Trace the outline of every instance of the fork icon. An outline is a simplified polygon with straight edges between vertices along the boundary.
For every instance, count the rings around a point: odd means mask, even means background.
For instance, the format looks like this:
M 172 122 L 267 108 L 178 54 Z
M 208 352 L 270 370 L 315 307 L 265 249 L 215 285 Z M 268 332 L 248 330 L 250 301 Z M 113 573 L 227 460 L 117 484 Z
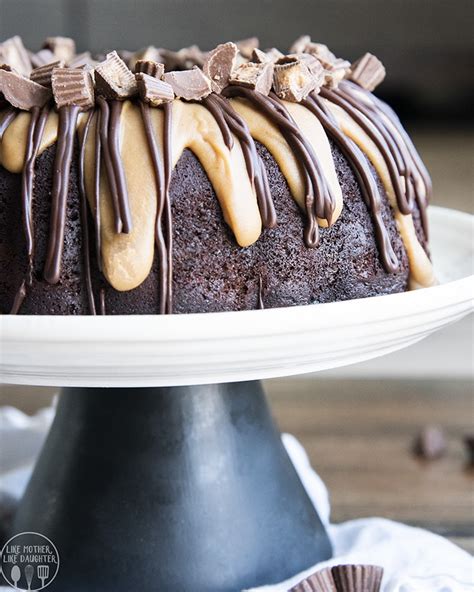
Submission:
M 42 583 L 42 587 L 46 586 L 45 585 L 45 580 L 48 579 L 49 575 L 49 566 L 47 565 L 41 565 L 37 566 L 37 575 L 39 579 L 40 579 Z

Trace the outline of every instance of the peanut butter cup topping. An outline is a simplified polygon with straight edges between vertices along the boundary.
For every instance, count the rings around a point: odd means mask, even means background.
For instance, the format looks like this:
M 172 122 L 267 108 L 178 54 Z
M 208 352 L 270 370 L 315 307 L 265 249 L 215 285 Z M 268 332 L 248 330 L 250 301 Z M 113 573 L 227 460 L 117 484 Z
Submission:
M 136 73 L 143 73 L 158 79 L 161 79 L 165 71 L 165 67 L 164 64 L 151 60 L 143 60 L 141 59 L 136 61 L 134 69 Z
M 300 102 L 308 96 L 308 94 L 318 88 L 318 80 L 311 72 L 306 63 L 296 56 L 290 55 L 277 60 L 274 67 L 273 84 L 276 95 L 282 99 L 294 102 Z
M 272 62 L 268 61 L 264 63 L 247 62 L 242 64 L 235 69 L 229 80 L 230 84 L 244 87 L 252 89 L 264 95 L 268 95 L 272 87 L 273 81 L 274 66 Z
M 94 70 L 94 74 L 96 93 L 103 96 L 107 99 L 113 99 L 124 100 L 135 95 L 137 91 L 137 83 L 134 75 L 124 62 L 115 51 L 107 53 L 106 60 L 97 65 Z
M 237 46 L 233 42 L 223 44 L 219 45 L 213 50 L 208 53 L 203 64 L 203 71 L 211 81 L 211 85 L 212 91 L 218 94 L 229 84 L 229 80 L 235 67 L 238 50 Z
M 67 63 L 75 57 L 76 51 L 75 41 L 73 39 L 66 37 L 56 36 L 54 37 L 48 37 L 45 41 L 43 45 L 43 49 L 49 49 L 53 54 L 57 60 L 63 60 Z
M 66 63 L 62 60 L 58 60 L 40 67 L 36 68 L 31 72 L 30 79 L 39 84 L 46 87 L 51 88 L 52 84 L 52 73 L 55 68 L 64 68 Z
M 51 90 L 25 77 L 14 71 L 8 71 L 4 69 L 0 69 L 0 96 L 2 95 L 9 104 L 21 110 L 28 111 L 36 107 L 41 107 L 47 103 L 51 97 Z
M 259 48 L 259 39 L 256 37 L 247 38 L 236 42 L 235 43 L 241 55 L 246 59 L 250 59 L 254 50 L 255 49 Z
M 4 63 L 10 65 L 12 69 L 21 74 L 28 77 L 30 74 L 32 67 L 30 58 L 28 52 L 24 46 L 20 36 L 14 36 L 0 44 L 0 63 Z
M 58 108 L 74 105 L 80 107 L 81 110 L 86 111 L 94 106 L 94 91 L 92 79 L 90 72 L 81 68 L 54 68 L 52 72 L 51 82 L 55 102 Z
M 144 73 L 137 73 L 136 77 L 139 95 L 144 102 L 156 107 L 166 102 L 171 102 L 174 98 L 174 94 L 173 89 L 170 84 Z
M 50 49 L 43 49 L 35 53 L 30 54 L 31 63 L 34 68 L 38 68 L 42 66 L 46 65 L 55 61 L 58 61 L 54 54 Z
M 350 69 L 349 78 L 357 84 L 368 91 L 372 91 L 384 80 L 386 72 L 382 62 L 375 56 L 369 53 L 366 53 L 358 60 L 351 65 Z
M 196 66 L 190 70 L 176 71 L 165 73 L 162 79 L 170 85 L 177 98 L 182 98 L 186 100 L 200 100 L 207 96 L 212 92 L 211 85 L 211 80 L 205 75 L 203 71 Z
M 23 174 L 22 194 L 28 250 L 28 271 L 15 299 L 14 312 L 18 312 L 31 286 L 34 252 L 32 208 L 35 158 L 57 140 L 58 145 L 54 168 L 50 233 L 44 277 L 51 285 L 60 282 L 70 167 L 79 128 L 81 208 L 88 200 L 94 222 L 93 246 L 100 270 L 116 290 L 131 290 L 148 276 L 156 247 L 159 259 L 160 313 L 172 313 L 172 214 L 169 187 L 172 170 L 186 147 L 198 157 L 213 187 L 226 221 L 240 246 L 247 247 L 258 239 L 263 228 L 273 228 L 278 222 L 264 162 L 257 152 L 256 141 L 265 145 L 277 163 L 306 219 L 302 238 L 309 248 L 319 247 L 319 228 L 334 225 L 343 210 L 343 200 L 329 140 L 337 145 L 352 168 L 373 222 L 381 262 L 387 273 L 395 273 L 399 264 L 381 214 L 382 198 L 370 163 L 382 181 L 410 262 L 410 288 L 433 285 L 435 281 L 425 242 L 417 237 L 412 215 L 416 204 L 427 237 L 426 207 L 432 191 L 429 176 L 408 136 L 390 107 L 369 93 L 383 78 L 386 70 L 376 57 L 368 53 L 352 65 L 333 54 L 327 47 L 304 36 L 297 40 L 286 55 L 276 49 L 260 50 L 257 38 L 221 44 L 207 53 L 193 46 L 175 52 L 150 46 L 137 52 L 113 51 L 98 62 L 88 52 L 76 55 L 73 40 L 60 37 L 49 38 L 40 52 L 28 54 L 18 36 L 0 44 L 0 108 L 8 107 L 0 113 L 0 163 L 8 169 Z M 91 312 L 105 309 L 95 301 L 89 274 L 87 289 Z M 340 577 L 348 586 L 353 573 L 371 574 L 365 567 Z M 91 265 L 87 245 L 86 269 Z

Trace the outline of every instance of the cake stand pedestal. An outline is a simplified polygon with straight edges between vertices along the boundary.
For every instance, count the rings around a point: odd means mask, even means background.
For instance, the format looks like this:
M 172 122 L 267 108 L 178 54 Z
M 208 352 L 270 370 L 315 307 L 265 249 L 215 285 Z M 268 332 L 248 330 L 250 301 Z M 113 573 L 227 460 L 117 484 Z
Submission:
M 134 389 L 63 389 L 56 417 L 15 521 L 15 532 L 33 531 L 47 535 L 59 550 L 61 565 L 57 578 L 49 588 L 54 591 L 82 592 L 180 590 L 199 592 L 234 592 L 244 587 L 278 582 L 331 555 L 330 542 L 285 450 L 271 418 L 259 382 L 245 382 L 232 384 Z
M 258 379 L 316 371 L 361 361 L 405 347 L 471 312 L 474 281 L 472 274 L 472 217 L 457 212 L 431 208 L 432 250 L 440 285 L 433 288 L 389 296 L 295 308 L 199 315 L 106 317 L 1 317 L 0 370 L 4 382 L 63 386 L 55 420 L 20 507 L 13 532 L 36 531 L 50 538 L 58 550 L 61 562 L 57 578 L 47 588 L 53 592 L 153 592 L 160 590 L 191 592 L 228 592 L 281 581 L 331 555 L 328 537 L 286 453 L 268 411 Z

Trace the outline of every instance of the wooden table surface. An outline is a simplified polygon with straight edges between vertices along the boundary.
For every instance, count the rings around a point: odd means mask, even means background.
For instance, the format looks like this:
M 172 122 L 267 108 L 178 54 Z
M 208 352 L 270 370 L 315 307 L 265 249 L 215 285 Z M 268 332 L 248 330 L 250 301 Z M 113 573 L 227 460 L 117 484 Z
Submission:
M 366 516 L 381 516 L 425 528 L 448 537 L 467 550 L 474 553 L 474 470 L 467 466 L 467 455 L 463 442 L 464 435 L 474 432 L 474 402 L 471 381 L 397 380 L 326 380 L 300 378 L 296 380 L 281 379 L 267 382 L 266 387 L 274 416 L 281 430 L 294 434 L 306 449 L 312 464 L 325 482 L 330 492 L 333 523 Z M 411 452 L 412 442 L 419 429 L 428 424 L 437 424 L 445 431 L 448 443 L 447 453 L 441 459 L 429 462 L 417 459 Z
M 326 379 L 317 377 L 265 381 L 265 386 L 274 416 L 281 430 L 294 434 L 305 448 L 313 465 L 325 482 L 330 492 L 333 523 L 366 516 L 381 516 L 425 528 L 448 537 L 467 550 L 474 552 L 474 470 L 467 467 L 467 455 L 462 441 L 465 434 L 474 433 L 474 403 L 472 382 L 439 380 L 355 380 Z M 437 424 L 445 431 L 448 442 L 447 454 L 442 458 L 431 462 L 423 462 L 413 456 L 411 449 L 413 439 L 420 429 L 427 424 Z M 0 395 L 0 405 L 13 404 L 30 413 L 51 400 L 51 389 L 3 386 Z

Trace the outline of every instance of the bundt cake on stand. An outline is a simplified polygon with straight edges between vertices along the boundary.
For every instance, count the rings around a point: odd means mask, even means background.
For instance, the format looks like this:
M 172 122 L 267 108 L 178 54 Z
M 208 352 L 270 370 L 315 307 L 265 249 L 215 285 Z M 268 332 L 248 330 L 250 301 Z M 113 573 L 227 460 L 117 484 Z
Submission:
M 302 36 L 285 55 L 276 49 L 261 50 L 256 39 L 225 43 L 206 53 L 193 46 L 176 52 L 150 46 L 138 52 L 114 51 L 102 57 L 76 53 L 72 39 L 50 37 L 39 52 L 28 52 L 18 36 L 0 44 L 0 302 L 5 348 L 4 370 L 7 381 L 64 386 L 55 420 L 18 512 L 14 531 L 36 531 L 52 539 L 62 563 L 50 590 L 77 592 L 141 590 L 232 591 L 280 581 L 332 555 L 328 536 L 284 449 L 257 381 L 234 382 L 348 363 L 349 349 L 365 339 L 359 328 L 342 350 L 334 309 L 325 309 L 335 328 L 327 334 L 327 361 L 317 366 L 312 345 L 317 325 L 311 318 L 330 303 L 404 292 L 436 284 L 429 253 L 427 208 L 432 182 L 412 143 L 393 110 L 371 93 L 385 76 L 384 66 L 369 53 L 352 64 L 335 56 L 327 47 Z M 405 337 L 377 330 L 360 350 L 359 359 L 400 347 L 448 321 L 448 305 L 437 323 L 412 315 Z M 370 309 L 385 314 L 383 299 L 359 300 L 352 317 Z M 185 374 L 185 366 L 194 360 L 215 370 Z M 465 315 L 452 290 L 440 296 Z M 243 369 L 254 356 L 257 361 L 252 371 Z M 271 362 L 261 362 L 264 347 Z M 159 356 L 154 340 L 163 339 Z M 230 341 L 236 357 L 229 363 Z M 125 380 L 127 367 L 138 369 Z M 169 368 L 160 378 L 158 368 Z

